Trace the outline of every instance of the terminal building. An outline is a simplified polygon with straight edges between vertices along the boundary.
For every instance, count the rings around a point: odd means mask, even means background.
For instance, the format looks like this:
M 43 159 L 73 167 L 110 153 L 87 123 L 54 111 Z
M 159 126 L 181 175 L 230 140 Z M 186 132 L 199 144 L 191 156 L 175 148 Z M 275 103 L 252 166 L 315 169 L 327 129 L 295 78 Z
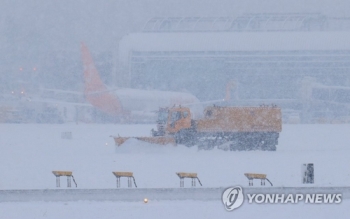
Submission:
M 342 17 L 328 17 L 319 13 L 293 14 L 246 14 L 236 17 L 156 17 L 147 21 L 140 32 L 128 34 L 122 38 L 119 44 L 119 66 L 117 76 L 119 85 L 135 88 L 182 91 L 188 91 L 205 103 L 226 98 L 226 101 L 216 104 L 248 105 L 275 104 L 282 107 L 286 122 L 294 120 L 307 123 L 320 122 L 349 122 L 350 107 L 350 18 Z

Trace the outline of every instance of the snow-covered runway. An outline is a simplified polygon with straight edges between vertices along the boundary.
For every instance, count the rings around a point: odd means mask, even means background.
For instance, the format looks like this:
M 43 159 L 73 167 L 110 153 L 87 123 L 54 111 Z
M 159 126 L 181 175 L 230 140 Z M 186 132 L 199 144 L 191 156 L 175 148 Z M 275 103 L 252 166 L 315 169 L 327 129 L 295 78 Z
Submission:
M 276 152 L 256 151 L 227 152 L 219 150 L 199 151 L 195 148 L 151 145 L 131 139 L 122 146 L 116 149 L 113 140 L 109 135 L 134 136 L 148 136 L 153 125 L 104 125 L 68 124 L 60 125 L 0 124 L 0 131 L 1 163 L 0 170 L 3 176 L 0 180 L 0 189 L 56 189 L 55 177 L 52 173 L 53 170 L 72 170 L 79 189 L 102 189 L 115 188 L 115 178 L 112 171 L 133 171 L 138 188 L 179 188 L 179 179 L 175 172 L 196 172 L 205 188 L 227 187 L 234 185 L 248 186 L 248 181 L 243 173 L 265 173 L 275 187 L 302 187 L 301 168 L 302 163 L 315 163 L 315 186 L 337 187 L 342 186 L 348 186 L 350 181 L 350 172 L 347 168 L 350 164 L 350 125 L 284 125 Z M 72 132 L 72 139 L 61 139 L 61 132 Z M 61 187 L 66 186 L 65 177 L 61 177 Z M 122 179 L 121 186 L 126 187 L 126 180 Z M 185 187 L 190 186 L 190 181 L 185 181 Z M 260 187 L 259 182 L 253 185 Z
M 209 201 L 216 201 L 221 202 L 221 197 L 225 188 L 169 188 L 139 189 L 135 188 L 133 189 L 61 189 L 39 190 L 0 190 L 0 202 L 25 202 L 40 201 L 61 202 L 84 201 L 108 201 L 131 202 L 138 202 L 146 198 L 153 201 L 172 201 L 176 200 Z M 252 194 L 335 194 L 342 193 L 342 199 L 350 199 L 350 187 L 271 187 L 261 188 L 248 187 L 243 188 L 245 193 Z
M 264 215 L 268 218 L 343 218 L 349 212 L 348 189 L 350 178 L 350 152 L 350 125 L 284 125 L 276 152 L 256 151 L 227 152 L 219 150 L 199 151 L 195 148 L 151 145 L 131 139 L 121 147 L 116 148 L 110 135 L 131 136 L 148 136 L 153 125 L 97 125 L 75 124 L 51 125 L 11 124 L 0 124 L 0 159 L 1 163 L 0 196 L 0 218 L 61 218 L 65 217 L 104 218 L 114 218 L 118 216 L 129 218 L 161 218 L 190 218 L 226 218 L 239 217 L 256 218 Z M 264 173 L 273 184 L 273 188 L 268 186 L 262 187 L 257 179 L 253 186 L 245 189 L 262 189 L 266 191 L 277 188 L 293 187 L 300 191 L 303 186 L 319 188 L 335 188 L 343 193 L 344 197 L 342 204 L 325 205 L 321 204 L 302 204 L 268 205 L 245 204 L 233 212 L 225 212 L 220 199 L 222 189 L 233 185 L 248 186 L 248 181 L 243 173 Z M 56 190 L 55 177 L 52 173 L 53 170 L 71 170 L 78 184 L 78 189 L 74 188 L 66 190 L 66 178 L 61 176 L 61 188 Z M 138 187 L 137 189 L 126 189 L 127 181 L 122 179 L 122 189 L 117 189 L 113 171 L 133 171 Z M 175 172 L 196 172 L 204 187 L 190 188 L 190 181 L 185 181 L 185 189 L 179 189 L 179 179 Z M 315 163 L 315 185 L 302 185 L 301 166 L 305 163 Z M 72 139 L 61 139 L 62 132 L 72 132 Z M 45 200 L 39 195 L 43 191 L 47 194 L 54 194 Z M 147 205 L 142 202 L 144 195 L 151 200 Z M 61 195 L 72 194 L 72 199 Z M 174 194 L 174 199 L 167 198 Z M 160 192 L 169 190 L 168 194 Z M 32 194 L 27 196 L 22 194 Z
M 109 201 L 103 202 L 86 201 L 70 202 L 24 202 L 14 203 L 10 202 L 4 203 L 0 203 L 0 218 L 8 218 L 43 219 L 49 218 L 52 219 L 75 218 L 94 219 L 101 218 L 105 219 L 126 218 L 133 218 L 137 219 L 142 218 L 164 218 L 168 219 L 191 218 L 202 218 L 209 219 L 216 218 L 220 219 L 245 218 L 287 219 L 326 219 L 333 218 L 344 219 L 348 218 L 350 203 L 347 199 L 340 204 L 278 204 L 274 205 L 270 204 L 251 204 L 245 203 L 239 208 L 231 212 L 227 212 L 220 201 L 194 201 L 190 200 L 180 201 L 154 201 L 150 200 L 146 205 L 142 201 L 136 202 L 113 202 Z

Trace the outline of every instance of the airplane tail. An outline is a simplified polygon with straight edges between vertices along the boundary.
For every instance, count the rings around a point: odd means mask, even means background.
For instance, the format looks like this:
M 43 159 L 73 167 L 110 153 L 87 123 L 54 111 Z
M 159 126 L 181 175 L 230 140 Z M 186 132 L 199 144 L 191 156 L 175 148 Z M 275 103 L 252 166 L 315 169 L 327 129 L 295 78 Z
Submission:
M 110 115 L 116 116 L 120 116 L 124 113 L 122 105 L 118 97 L 110 92 L 102 81 L 97 70 L 95 66 L 91 55 L 87 46 L 82 42 L 81 47 L 82 58 L 84 69 L 84 77 L 85 85 L 84 94 L 87 101 L 100 110 Z

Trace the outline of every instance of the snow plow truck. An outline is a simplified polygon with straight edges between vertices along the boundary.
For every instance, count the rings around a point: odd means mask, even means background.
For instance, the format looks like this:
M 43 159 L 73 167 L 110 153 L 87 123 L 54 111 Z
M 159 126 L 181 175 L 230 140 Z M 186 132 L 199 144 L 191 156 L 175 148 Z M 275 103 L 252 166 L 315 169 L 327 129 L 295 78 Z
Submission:
M 182 144 L 188 146 L 198 145 L 200 149 L 212 149 L 216 146 L 225 150 L 260 150 L 275 151 L 278 143 L 279 134 L 282 129 L 282 122 L 281 109 L 275 106 L 245 107 L 231 107 L 211 106 L 204 109 L 204 114 L 202 118 L 197 120 L 192 119 L 190 108 L 178 106 L 168 108 L 162 108 L 158 111 L 157 130 L 151 130 L 152 137 L 114 137 L 116 145 L 121 146 L 128 138 L 135 138 L 142 141 L 157 144 Z

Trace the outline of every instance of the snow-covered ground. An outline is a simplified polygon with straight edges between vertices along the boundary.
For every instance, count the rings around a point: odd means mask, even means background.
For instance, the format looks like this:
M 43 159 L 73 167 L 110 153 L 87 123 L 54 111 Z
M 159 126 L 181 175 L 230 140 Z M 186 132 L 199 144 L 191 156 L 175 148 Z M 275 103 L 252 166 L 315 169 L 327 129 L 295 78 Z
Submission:
M 131 136 L 148 136 L 153 125 L 88 125 L 84 124 L 46 125 L 18 125 L 0 124 L 0 131 L 1 135 L 0 142 L 1 151 L 0 156 L 1 163 L 0 170 L 3 176 L 0 180 L 0 189 L 55 189 L 55 178 L 51 171 L 56 170 L 71 170 L 78 184 L 78 188 L 115 188 L 115 178 L 111 171 L 133 171 L 137 185 L 141 188 L 164 188 L 179 187 L 179 179 L 174 172 L 197 172 L 204 187 L 224 187 L 234 185 L 248 186 L 248 181 L 243 174 L 247 172 L 265 173 L 275 186 L 304 186 L 301 182 L 301 164 L 306 163 L 315 163 L 315 186 L 347 186 L 350 181 L 350 171 L 346 171 L 350 161 L 350 125 L 284 125 L 276 152 L 259 151 L 227 152 L 220 150 L 200 151 L 196 148 L 153 145 L 132 139 L 117 149 L 110 135 Z M 72 139 L 61 139 L 61 133 L 67 131 L 72 132 Z M 61 178 L 61 185 L 65 187 L 65 178 Z M 127 186 L 127 181 L 122 179 L 122 186 Z M 185 186 L 190 186 L 190 182 L 185 180 Z
M 250 205 L 245 203 L 239 208 L 231 212 L 227 212 L 223 207 L 222 203 L 213 201 L 174 201 L 150 202 L 146 204 L 142 202 L 89 202 L 85 201 L 73 202 L 45 202 L 13 203 L 0 203 L 0 218 L 19 218 L 32 219 L 47 218 L 53 219 L 74 218 L 89 218 L 94 219 L 101 218 L 105 219 L 126 218 L 158 218 L 162 219 L 203 218 L 208 219 L 241 218 L 252 219 L 256 218 L 277 219 L 296 219 L 303 218 L 311 219 L 348 218 L 350 202 L 346 199 L 342 204 L 327 205 L 323 204 L 315 205 L 303 204 L 257 205 L 259 204 Z
M 179 180 L 174 172 L 197 172 L 204 187 L 226 187 L 236 185 L 248 186 L 248 181 L 243 174 L 247 172 L 265 173 L 275 186 L 299 187 L 305 185 L 301 183 L 301 164 L 306 163 L 315 163 L 315 184 L 310 186 L 347 186 L 350 181 L 350 171 L 346 168 L 350 166 L 350 133 L 350 125 L 284 125 L 276 152 L 257 151 L 227 152 L 219 150 L 199 151 L 195 148 L 153 145 L 132 139 L 117 149 L 110 135 L 131 136 L 148 136 L 153 125 L 98 125 L 76 124 L 50 125 L 12 124 L 0 124 L 0 156 L 1 166 L 0 190 L 21 189 L 56 189 L 53 170 L 72 170 L 80 189 L 104 189 L 117 187 L 111 171 L 133 171 L 138 188 L 179 188 Z M 150 201 L 147 205 L 141 202 L 92 202 L 88 201 L 74 202 L 42 202 L 0 203 L 0 218 L 60 218 L 72 216 L 82 216 L 90 218 L 114 218 L 118 215 L 150 218 L 152 215 L 157 218 L 200 217 L 204 218 L 245 216 L 258 217 L 263 214 L 270 218 L 293 218 L 305 215 L 309 218 L 327 218 L 334 217 L 343 218 L 344 213 L 349 212 L 349 200 L 344 200 L 342 204 L 329 206 L 301 204 L 295 205 L 244 205 L 239 209 L 229 213 L 225 211 L 221 203 L 212 201 Z M 72 140 L 61 138 L 61 132 L 72 132 Z M 66 187 L 66 179 L 61 177 L 61 189 Z M 127 181 L 122 178 L 122 187 L 126 187 Z M 185 181 L 185 187 L 190 186 L 190 181 Z M 257 180 L 253 186 L 261 187 Z M 300 212 L 299 216 L 293 212 Z

